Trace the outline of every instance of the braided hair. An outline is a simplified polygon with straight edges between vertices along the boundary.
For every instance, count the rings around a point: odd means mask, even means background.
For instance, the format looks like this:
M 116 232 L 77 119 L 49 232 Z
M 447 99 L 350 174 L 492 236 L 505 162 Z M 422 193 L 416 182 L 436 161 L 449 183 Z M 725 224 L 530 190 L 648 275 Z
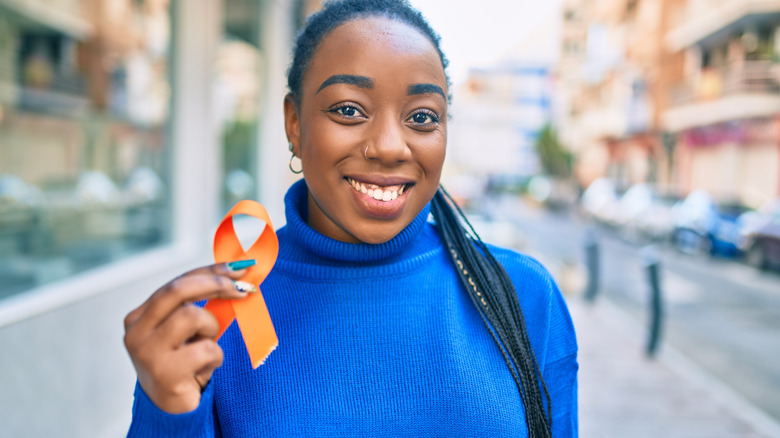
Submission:
M 441 186 L 432 199 L 431 210 L 438 230 L 446 246 L 460 279 L 499 348 L 517 386 L 526 411 L 526 422 L 531 438 L 551 438 L 551 406 L 549 394 L 530 343 L 517 293 L 511 280 L 502 265 L 496 260 L 471 226 L 463 213 Z M 335 0 L 326 2 L 322 9 L 309 17 L 297 38 L 292 64 L 288 71 L 288 89 L 296 103 L 300 106 L 303 77 L 319 44 L 331 31 L 344 23 L 370 17 L 383 17 L 406 24 L 418 30 L 432 42 L 438 52 L 445 74 L 448 62 L 440 47 L 440 37 L 430 26 L 421 13 L 412 7 L 407 0 Z M 463 227 L 461 219 L 469 226 L 469 232 Z
M 460 279 L 498 346 L 518 388 L 526 411 L 526 421 L 530 437 L 551 437 L 551 403 L 548 391 L 530 343 L 523 314 L 515 287 L 504 268 L 495 258 L 468 221 L 466 217 L 444 188 L 440 187 L 432 201 L 431 209 L 438 229 L 454 263 Z M 468 231 L 462 226 L 459 217 L 469 226 Z

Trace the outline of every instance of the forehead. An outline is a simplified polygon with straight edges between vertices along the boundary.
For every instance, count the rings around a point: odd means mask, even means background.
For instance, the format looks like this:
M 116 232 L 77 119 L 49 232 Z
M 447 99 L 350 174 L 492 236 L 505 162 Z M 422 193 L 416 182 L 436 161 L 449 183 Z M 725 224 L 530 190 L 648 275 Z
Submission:
M 446 87 L 446 78 L 438 51 L 428 37 L 410 25 L 387 18 L 370 17 L 347 22 L 337 27 L 324 37 L 316 50 L 304 78 L 304 88 L 319 86 L 320 82 L 334 74 L 353 74 L 373 77 L 378 73 L 406 76 L 411 82 L 434 82 Z

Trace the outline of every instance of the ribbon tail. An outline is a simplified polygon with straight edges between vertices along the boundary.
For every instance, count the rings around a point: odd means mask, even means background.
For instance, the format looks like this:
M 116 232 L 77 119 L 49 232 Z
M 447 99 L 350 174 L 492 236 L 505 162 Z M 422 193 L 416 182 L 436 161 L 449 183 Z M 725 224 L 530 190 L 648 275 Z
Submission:
M 260 292 L 250 294 L 247 298 L 232 302 L 232 307 L 250 357 L 253 368 L 258 368 L 278 345 L 278 339 L 274 328 L 265 302 Z
M 206 304 L 204 308 L 212 313 L 215 317 L 219 325 L 219 331 L 215 339 L 216 342 L 224 333 L 231 324 L 235 316 L 234 310 L 231 301 L 234 300 L 216 299 L 211 299 Z

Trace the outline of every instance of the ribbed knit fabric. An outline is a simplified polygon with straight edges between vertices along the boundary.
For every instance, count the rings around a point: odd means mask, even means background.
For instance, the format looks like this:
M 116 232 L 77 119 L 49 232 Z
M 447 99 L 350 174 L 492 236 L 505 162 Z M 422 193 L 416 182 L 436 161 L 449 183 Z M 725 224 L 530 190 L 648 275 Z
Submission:
M 516 386 L 499 351 L 472 302 L 462 288 L 435 228 L 427 222 L 428 207 L 392 241 L 378 245 L 344 243 L 324 236 L 307 226 L 307 190 L 303 180 L 293 185 L 285 198 L 287 225 L 279 230 L 280 252 L 276 265 L 261 287 L 279 338 L 279 346 L 258 369 L 252 369 L 236 323 L 219 340 L 225 354 L 224 364 L 216 370 L 195 411 L 174 416 L 158 410 L 138 385 L 129 436 L 234 437 L 370 437 L 526 437 L 525 413 Z M 553 437 L 577 437 L 576 342 L 572 323 L 562 296 L 546 270 L 533 259 L 509 250 L 490 247 L 515 283 L 526 320 L 529 336 L 552 398 Z

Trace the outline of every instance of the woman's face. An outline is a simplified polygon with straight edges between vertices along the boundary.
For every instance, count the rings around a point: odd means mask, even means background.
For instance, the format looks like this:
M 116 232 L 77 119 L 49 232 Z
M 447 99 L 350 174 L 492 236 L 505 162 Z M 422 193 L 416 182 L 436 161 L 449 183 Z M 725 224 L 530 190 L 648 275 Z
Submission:
M 292 142 L 294 153 L 301 158 L 306 182 L 309 189 L 309 225 L 324 235 L 345 242 L 381 243 L 390 240 L 411 222 L 433 196 L 438 186 L 446 149 L 447 83 L 441 60 L 435 47 L 423 34 L 408 25 L 384 18 L 367 18 L 348 22 L 336 28 L 321 41 L 304 76 L 299 108 L 290 96 L 285 100 L 285 122 L 288 139 Z

